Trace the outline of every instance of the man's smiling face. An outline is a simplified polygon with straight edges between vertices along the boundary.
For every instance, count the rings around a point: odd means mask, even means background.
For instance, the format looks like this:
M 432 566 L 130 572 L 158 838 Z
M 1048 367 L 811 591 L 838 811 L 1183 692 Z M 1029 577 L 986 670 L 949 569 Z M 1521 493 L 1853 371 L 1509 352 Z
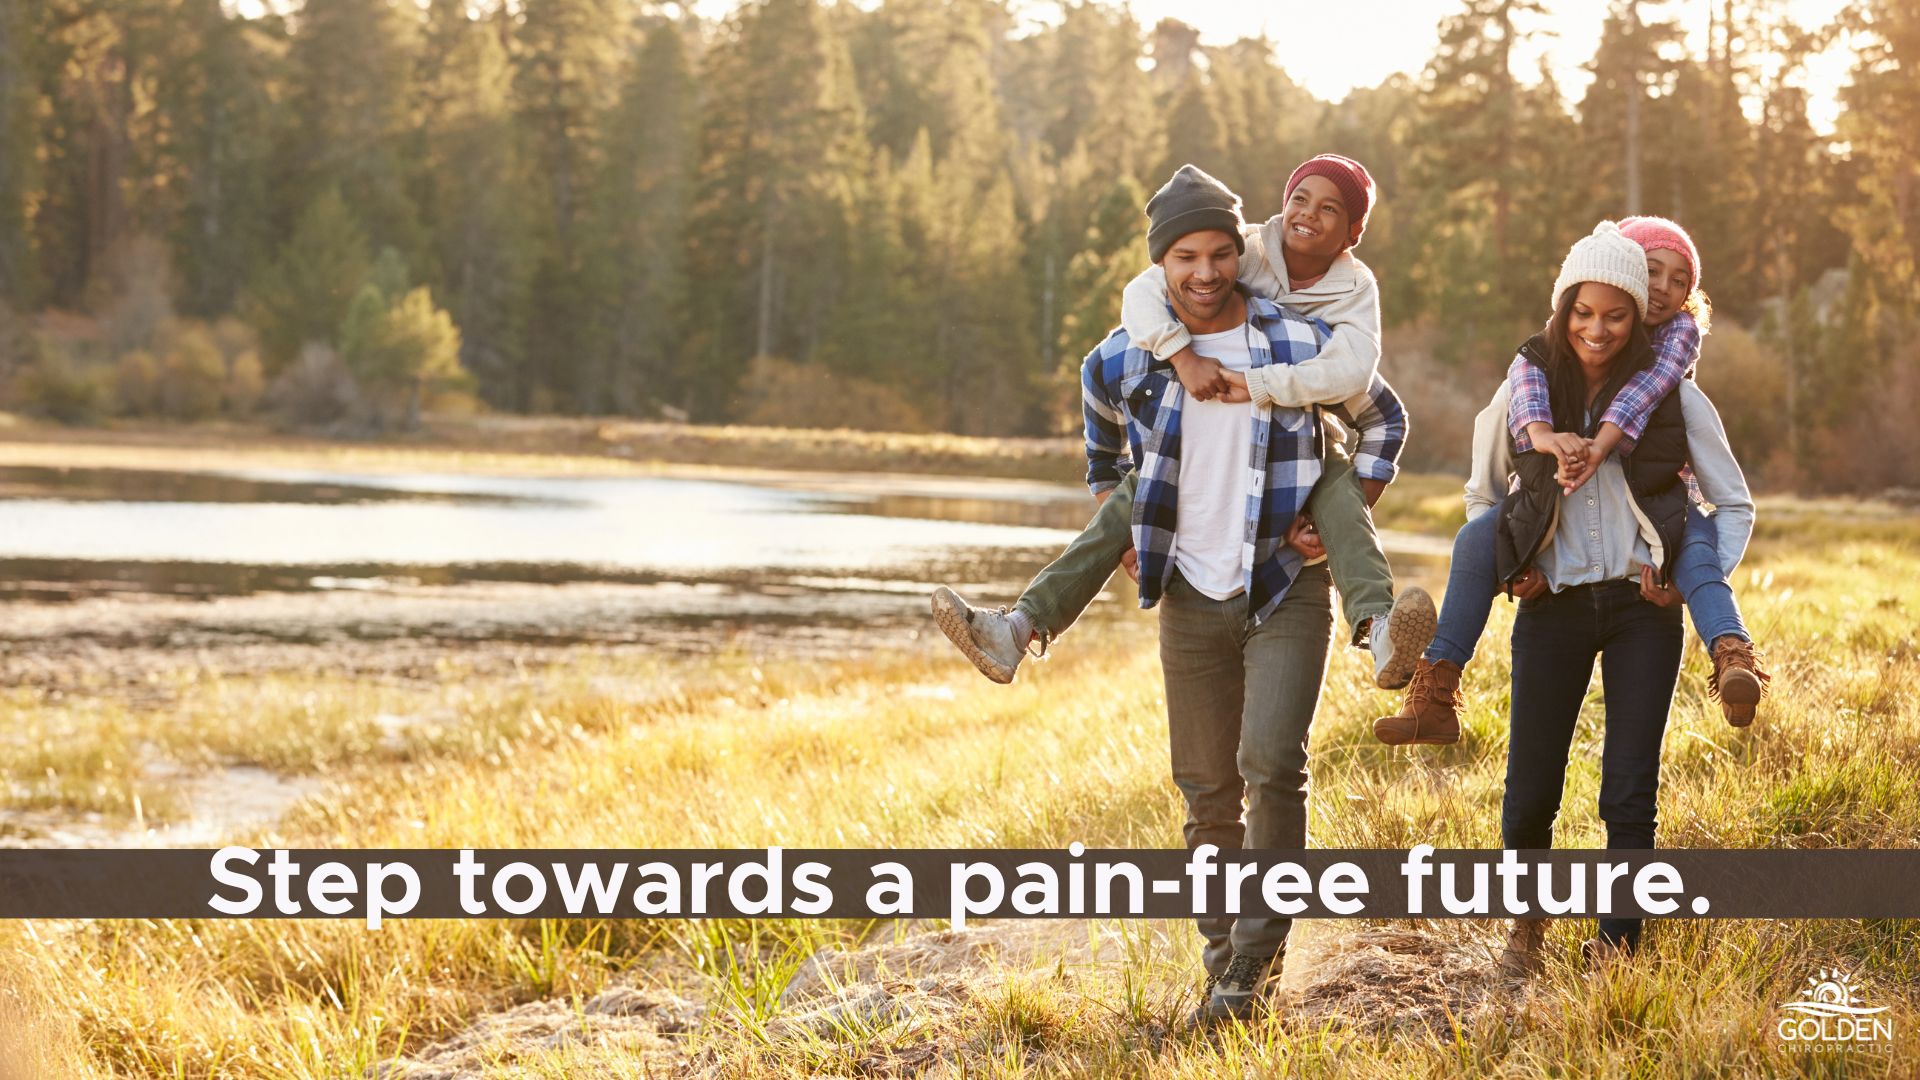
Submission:
M 1186 323 L 1205 325 L 1221 318 L 1234 296 L 1234 284 L 1237 278 L 1240 255 L 1238 238 L 1222 230 L 1203 230 L 1184 235 L 1175 241 L 1162 260 L 1170 299 Z

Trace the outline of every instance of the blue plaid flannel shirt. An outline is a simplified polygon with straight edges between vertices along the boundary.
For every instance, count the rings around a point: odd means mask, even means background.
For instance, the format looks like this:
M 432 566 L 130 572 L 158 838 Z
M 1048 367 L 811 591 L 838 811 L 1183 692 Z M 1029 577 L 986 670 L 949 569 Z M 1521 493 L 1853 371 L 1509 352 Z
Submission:
M 1138 557 L 1140 607 L 1151 608 L 1160 600 L 1173 573 L 1181 444 L 1180 414 L 1186 395 L 1170 364 L 1133 345 L 1121 327 L 1084 359 L 1082 373 L 1088 487 L 1096 494 L 1113 488 L 1137 463 L 1140 478 L 1135 492 L 1132 531 Z M 1284 542 L 1285 535 L 1321 474 L 1324 433 L 1320 408 L 1256 407 L 1252 408 L 1244 564 L 1251 625 L 1259 625 L 1278 608 L 1305 560 Z M 1391 482 L 1408 432 L 1404 407 L 1389 386 L 1376 374 L 1367 392 L 1327 410 L 1360 435 L 1354 462 L 1359 477 Z M 1299 363 L 1316 355 L 1329 334 L 1325 325 L 1245 291 L 1254 366 Z

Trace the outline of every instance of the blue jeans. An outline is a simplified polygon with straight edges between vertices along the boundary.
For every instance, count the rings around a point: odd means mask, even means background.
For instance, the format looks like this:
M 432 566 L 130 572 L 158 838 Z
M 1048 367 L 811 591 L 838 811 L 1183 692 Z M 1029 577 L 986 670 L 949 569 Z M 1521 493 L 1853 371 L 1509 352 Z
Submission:
M 1717 545 L 1717 526 L 1713 518 L 1690 506 L 1684 539 L 1673 569 L 1673 584 L 1682 593 L 1698 636 L 1710 648 L 1722 636 L 1730 635 L 1751 642 L 1732 590 L 1720 563 Z
M 1561 802 L 1570 747 L 1597 653 L 1601 664 L 1605 711 L 1598 812 L 1606 827 L 1608 850 L 1653 849 L 1661 746 L 1679 671 L 1684 630 L 1679 610 L 1656 606 L 1640 597 L 1638 580 L 1621 580 L 1574 587 L 1521 602 L 1512 635 L 1513 661 L 1509 749 L 1501 823 L 1503 848 L 1544 849 L 1552 847 L 1553 827 Z M 1599 922 L 1600 937 L 1610 943 L 1637 946 L 1642 922 L 1635 918 L 1603 918 Z
M 1485 630 L 1498 588 L 1495 561 L 1495 541 L 1500 503 L 1461 527 L 1454 542 L 1448 580 L 1436 633 L 1424 656 L 1430 662 L 1446 660 L 1463 667 L 1472 659 L 1478 639 Z M 1718 560 L 1717 529 L 1712 517 L 1691 506 L 1683 542 L 1673 570 L 1674 585 L 1681 592 L 1701 640 L 1710 647 L 1721 636 L 1729 634 L 1750 641 L 1731 588 Z
M 1447 585 L 1435 635 L 1424 655 L 1429 662 L 1446 660 L 1463 667 L 1472 659 L 1478 639 L 1485 630 L 1498 588 L 1495 555 L 1497 527 L 1501 504 L 1497 502 L 1492 508 L 1466 523 L 1457 533 L 1453 546 Z

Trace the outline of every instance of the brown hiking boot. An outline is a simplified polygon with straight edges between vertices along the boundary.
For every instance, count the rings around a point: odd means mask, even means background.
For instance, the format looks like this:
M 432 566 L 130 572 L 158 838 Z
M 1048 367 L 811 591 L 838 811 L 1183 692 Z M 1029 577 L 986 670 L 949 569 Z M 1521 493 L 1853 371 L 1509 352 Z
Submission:
M 1376 719 L 1373 728 L 1378 739 L 1389 745 L 1417 744 L 1438 745 L 1457 743 L 1460 737 L 1458 712 L 1464 705 L 1458 689 L 1462 668 L 1448 660 L 1431 662 L 1422 657 L 1415 666 L 1403 705 L 1396 715 Z
M 1761 658 L 1750 642 L 1730 634 L 1719 637 L 1712 647 L 1714 670 L 1708 689 L 1710 696 L 1719 702 L 1727 722 L 1734 727 L 1746 727 L 1753 721 L 1757 705 L 1766 694 L 1770 676 L 1763 668 Z
M 1500 976 L 1512 979 L 1524 979 L 1540 973 L 1544 966 L 1544 940 L 1549 920 L 1542 918 L 1515 918 L 1510 929 L 1506 945 L 1496 962 Z

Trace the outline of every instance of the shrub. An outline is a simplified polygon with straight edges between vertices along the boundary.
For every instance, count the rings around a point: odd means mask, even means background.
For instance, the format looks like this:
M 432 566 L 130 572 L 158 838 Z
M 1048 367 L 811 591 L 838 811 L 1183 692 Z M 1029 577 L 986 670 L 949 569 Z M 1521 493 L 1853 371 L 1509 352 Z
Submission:
M 159 411 L 162 373 L 160 363 L 148 350 L 136 349 L 122 355 L 115 365 L 112 380 L 116 409 L 121 415 L 148 415 Z
M 168 417 L 181 420 L 199 420 L 215 416 L 220 411 L 227 375 L 226 366 L 210 330 L 202 323 L 176 321 L 165 327 L 161 335 L 166 343 L 161 362 L 160 409 Z
M 802 364 L 765 356 L 754 359 L 742 384 L 739 423 L 757 426 L 825 428 L 922 433 L 933 430 L 924 415 L 896 389 L 852 376 L 835 373 L 820 365 Z

